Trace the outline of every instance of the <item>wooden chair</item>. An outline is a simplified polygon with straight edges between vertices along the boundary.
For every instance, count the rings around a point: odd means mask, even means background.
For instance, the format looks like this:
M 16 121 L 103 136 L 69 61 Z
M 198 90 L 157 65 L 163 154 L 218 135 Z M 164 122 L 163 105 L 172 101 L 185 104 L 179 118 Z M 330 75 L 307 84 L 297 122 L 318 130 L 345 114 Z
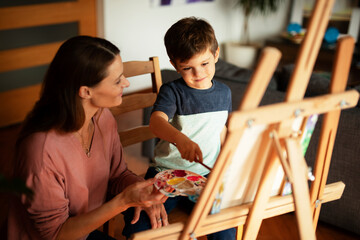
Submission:
M 354 42 L 353 38 L 347 37 L 339 40 L 329 94 L 313 98 L 303 99 L 304 94 L 317 56 L 328 19 L 334 1 L 319 0 L 316 4 L 307 33 L 301 48 L 286 96 L 285 102 L 261 107 L 257 107 L 267 85 L 269 77 L 272 73 L 272 59 L 279 59 L 279 53 L 273 49 L 265 49 L 263 55 L 238 109 L 230 116 L 229 121 L 227 138 L 216 163 L 209 177 L 206 185 L 186 223 L 176 223 L 160 229 L 149 230 L 135 234 L 133 239 L 193 239 L 197 237 L 229 228 L 239 226 L 238 239 L 256 239 L 262 219 L 287 213 L 296 210 L 300 239 L 315 239 L 315 229 L 321 204 L 341 197 L 344 187 L 343 182 L 325 185 L 340 112 L 343 109 L 355 106 L 359 98 L 359 93 L 355 91 L 344 92 L 349 71 Z M 324 118 L 315 166 L 315 180 L 311 185 L 310 194 L 308 187 L 308 173 L 301 146 L 302 133 L 306 130 L 306 123 L 310 116 L 315 114 L 324 114 Z M 292 186 L 292 194 L 284 196 L 279 195 L 282 190 L 280 185 L 274 188 L 277 179 L 279 175 L 280 168 L 280 179 L 285 174 Z M 220 213 L 208 215 L 214 203 L 214 199 L 222 202 Z M 237 179 L 231 178 L 236 175 Z M 225 175 L 228 179 L 224 180 Z
M 125 77 L 129 78 L 139 76 L 144 76 L 142 80 L 146 80 L 151 81 L 152 87 L 147 89 L 138 91 L 134 91 L 129 94 L 124 95 L 122 104 L 116 107 L 110 109 L 115 118 L 120 115 L 129 112 L 153 106 L 162 83 L 161 76 L 161 72 L 158 57 L 152 57 L 147 61 L 134 61 L 124 62 L 124 73 Z M 122 131 L 119 132 L 120 137 L 123 148 L 124 147 L 151 139 L 155 137 L 150 130 L 148 126 L 139 126 L 134 128 Z M 148 74 L 148 78 L 146 78 L 146 74 Z
M 110 108 L 110 110 L 116 119 L 123 114 L 153 106 L 162 83 L 160 66 L 158 57 L 152 57 L 147 61 L 132 61 L 124 62 L 124 73 L 125 77 L 130 79 L 131 83 L 131 77 L 136 77 L 146 84 L 151 82 L 151 87 L 141 90 L 136 90 L 124 95 L 123 98 L 122 104 L 116 107 Z M 135 144 L 140 143 L 156 137 L 149 129 L 148 125 L 141 125 L 127 129 L 122 129 L 118 131 L 123 148 Z M 116 216 L 106 224 L 105 223 L 104 229 L 109 235 L 114 237 L 116 227 Z M 120 214 L 118 217 L 123 217 Z

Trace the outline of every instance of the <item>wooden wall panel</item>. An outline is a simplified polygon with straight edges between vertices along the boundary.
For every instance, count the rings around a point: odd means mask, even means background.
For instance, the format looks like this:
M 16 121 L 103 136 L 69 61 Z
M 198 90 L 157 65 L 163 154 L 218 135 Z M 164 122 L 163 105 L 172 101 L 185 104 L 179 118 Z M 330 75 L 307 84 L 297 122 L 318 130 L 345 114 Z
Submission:
M 53 43 L 49 44 L 45 44 L 37 46 L 13 49 L 0 52 L 0 72 L 10 71 L 18 69 L 32 67 L 49 63 L 55 55 L 56 51 L 57 51 L 61 44 L 62 43 Z
M 84 35 L 97 36 L 96 0 L 80 0 L 72 2 L 67 2 L 40 4 L 21 6 L 0 8 L 0 30 L 7 30 L 67 23 L 74 22 L 78 22 L 78 35 Z M 50 43 L 0 51 L 0 73 L 3 72 L 18 70 L 26 68 L 49 64 L 62 42 Z M 0 92 L 0 127 L 2 127 L 21 122 L 25 117 L 39 97 L 41 86 L 39 85 L 28 86 L 3 92 Z
M 41 88 L 40 84 L 27 87 L 21 88 L 0 93 L 0 103 L 2 104 L 0 114 L 0 126 L 6 126 L 21 122 L 29 111 L 31 110 L 35 103 L 38 99 Z
M 62 23 L 78 21 L 80 20 L 92 26 L 84 25 L 84 27 L 90 31 L 86 34 L 96 35 L 96 0 L 79 0 L 75 2 L 52 3 L 48 4 L 25 5 L 27 6 L 12 7 L 0 8 L 0 30 L 6 30 L 10 29 L 28 27 Z

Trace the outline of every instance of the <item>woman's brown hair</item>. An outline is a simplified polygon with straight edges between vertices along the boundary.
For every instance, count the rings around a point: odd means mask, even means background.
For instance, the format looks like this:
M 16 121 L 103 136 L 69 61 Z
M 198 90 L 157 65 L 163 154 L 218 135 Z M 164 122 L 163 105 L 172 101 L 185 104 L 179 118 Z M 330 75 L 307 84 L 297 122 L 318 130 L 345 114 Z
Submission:
M 49 131 L 51 128 L 63 133 L 75 131 L 81 128 L 85 119 L 85 115 L 78 92 L 81 86 L 94 87 L 107 76 L 106 70 L 120 52 L 118 48 L 107 40 L 99 38 L 87 36 L 76 36 L 64 42 L 57 52 L 49 67 L 45 76 L 40 97 L 32 110 L 27 116 L 23 124 L 17 143 L 17 145 L 25 138 L 31 134 L 37 132 Z

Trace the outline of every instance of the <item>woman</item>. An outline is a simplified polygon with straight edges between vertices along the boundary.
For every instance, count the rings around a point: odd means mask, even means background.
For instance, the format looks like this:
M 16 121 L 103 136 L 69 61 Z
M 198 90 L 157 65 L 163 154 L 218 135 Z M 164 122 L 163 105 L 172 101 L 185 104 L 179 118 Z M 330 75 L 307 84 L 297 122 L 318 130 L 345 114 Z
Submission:
M 31 238 L 31 234 L 43 239 L 83 239 L 107 221 L 130 207 L 136 207 L 133 222 L 137 222 L 140 210 L 145 210 L 151 219 L 153 229 L 168 224 L 166 220 L 159 223 L 156 219 L 168 219 L 162 203 L 165 199 L 163 195 L 153 189 L 153 180 L 145 181 L 128 170 L 124 161 L 122 147 L 117 132 L 116 123 L 108 108 L 121 104 L 123 89 L 130 85 L 123 73 L 123 65 L 118 48 L 106 40 L 85 36 L 77 36 L 66 41 L 59 49 L 49 67 L 44 81 L 40 99 L 25 120 L 17 142 L 16 172 L 35 193 L 33 199 L 22 198 L 30 224 L 23 224 L 23 219 L 17 214 L 10 214 L 19 209 L 14 207 L 10 212 L 8 234 L 10 239 L 20 239 Z

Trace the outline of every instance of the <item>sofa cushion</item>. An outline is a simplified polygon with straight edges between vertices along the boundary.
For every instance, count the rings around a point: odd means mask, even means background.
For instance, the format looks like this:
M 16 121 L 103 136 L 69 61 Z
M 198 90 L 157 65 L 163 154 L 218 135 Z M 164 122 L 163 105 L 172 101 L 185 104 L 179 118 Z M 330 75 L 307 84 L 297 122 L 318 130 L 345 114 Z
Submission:
M 246 83 L 243 83 L 225 79 L 223 78 L 219 78 L 218 76 L 217 80 L 227 85 L 231 89 L 232 97 L 232 106 L 233 110 L 239 109 L 238 108 L 238 107 L 244 95 L 247 85 Z M 260 103 L 260 105 L 264 105 L 281 102 L 284 101 L 285 93 L 271 89 L 268 88 L 265 93 Z
M 227 62 L 219 58 L 218 62 L 216 63 L 216 67 L 215 76 L 217 77 L 225 80 L 238 82 L 246 84 L 249 82 L 253 73 L 253 70 L 242 68 Z M 268 89 L 276 90 L 278 88 L 276 78 L 273 76 L 268 86 Z
M 312 73 L 310 79 L 308 86 L 305 93 L 305 96 L 309 97 L 314 96 L 325 94 L 327 94 L 329 89 L 330 83 L 330 74 L 324 73 Z M 294 68 L 294 64 L 290 64 L 282 67 L 279 71 L 277 77 L 278 75 L 278 90 L 281 91 L 285 92 L 286 91 L 292 75 Z
M 340 119 L 332 155 L 327 184 L 342 181 L 346 184 L 342 197 L 338 200 L 326 203 L 322 205 L 319 219 L 324 222 L 337 226 L 357 234 L 360 234 L 360 200 L 360 187 L 359 189 L 360 169 L 359 159 L 360 151 L 360 145 L 357 144 L 360 137 L 360 113 L 359 108 L 352 108 L 341 111 Z M 308 163 L 313 169 L 317 151 L 317 145 L 320 135 L 323 116 L 320 116 L 310 142 L 309 147 L 306 153 L 305 158 Z
M 161 69 L 162 82 L 165 83 L 170 82 L 181 77 L 181 75 L 174 70 L 166 69 L 162 70 Z

